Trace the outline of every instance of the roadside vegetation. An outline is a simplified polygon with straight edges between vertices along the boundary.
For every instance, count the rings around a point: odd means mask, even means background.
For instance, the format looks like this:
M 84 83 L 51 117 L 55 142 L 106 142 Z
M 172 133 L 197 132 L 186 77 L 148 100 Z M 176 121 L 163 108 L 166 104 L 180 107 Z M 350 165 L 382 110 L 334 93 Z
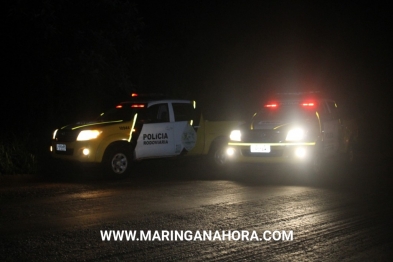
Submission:
M 13 135 L 9 137 L 0 137 L 0 175 L 32 174 L 36 174 L 38 165 L 37 158 L 37 154 L 31 150 L 32 146 L 30 141 L 29 136 L 22 137 Z

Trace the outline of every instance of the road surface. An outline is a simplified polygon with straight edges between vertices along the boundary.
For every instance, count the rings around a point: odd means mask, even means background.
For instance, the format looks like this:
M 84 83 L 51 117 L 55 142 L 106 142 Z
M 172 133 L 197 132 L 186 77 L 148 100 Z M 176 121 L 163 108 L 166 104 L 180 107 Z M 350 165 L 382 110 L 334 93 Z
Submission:
M 393 257 L 393 208 L 391 194 L 391 165 L 380 161 L 364 161 L 351 170 L 328 167 L 323 175 L 317 178 L 302 177 L 303 172 L 285 168 L 265 168 L 257 166 L 241 166 L 225 174 L 211 170 L 200 161 L 159 160 L 142 162 L 137 167 L 135 176 L 118 181 L 109 181 L 100 177 L 98 169 L 90 168 L 62 170 L 52 176 L 38 179 L 14 178 L 0 180 L 0 261 L 228 261 L 381 261 L 390 261 Z M 105 230 L 136 232 L 139 239 L 141 231 L 152 234 L 150 240 L 125 240 L 103 239 L 101 233 Z M 202 233 L 218 234 L 215 239 L 197 239 L 197 232 Z M 183 239 L 170 239 L 166 234 L 183 233 Z M 238 239 L 239 234 L 249 234 L 248 238 Z M 255 231 L 259 238 L 249 239 Z M 155 240 L 151 239 L 156 231 Z

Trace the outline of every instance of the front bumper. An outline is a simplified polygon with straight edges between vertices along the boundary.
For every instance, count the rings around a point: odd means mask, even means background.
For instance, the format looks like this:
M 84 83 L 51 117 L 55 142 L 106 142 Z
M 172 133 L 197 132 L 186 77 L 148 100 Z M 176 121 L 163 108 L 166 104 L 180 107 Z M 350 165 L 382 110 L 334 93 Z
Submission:
M 59 159 L 74 161 L 82 162 L 86 162 L 90 163 L 97 162 L 96 160 L 99 152 L 97 150 L 98 146 L 94 140 L 89 141 L 82 141 L 66 142 L 62 142 L 52 141 L 50 148 L 50 150 L 52 157 Z M 59 148 L 58 145 L 62 145 Z
M 306 163 L 310 161 L 315 154 L 316 142 L 283 143 L 255 143 L 229 142 L 226 152 L 226 158 L 228 162 L 251 163 L 264 163 L 281 164 L 279 163 L 297 164 Z M 267 146 L 270 148 L 270 152 L 251 152 L 251 146 Z

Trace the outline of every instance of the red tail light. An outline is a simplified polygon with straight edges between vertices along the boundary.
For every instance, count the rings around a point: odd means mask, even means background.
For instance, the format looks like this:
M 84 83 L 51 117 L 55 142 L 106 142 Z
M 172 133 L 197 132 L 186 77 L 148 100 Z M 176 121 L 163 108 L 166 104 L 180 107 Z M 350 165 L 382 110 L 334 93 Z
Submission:
M 137 93 L 133 93 L 132 92 L 131 97 L 137 97 L 139 95 Z
M 122 108 L 122 105 L 117 105 L 116 108 Z

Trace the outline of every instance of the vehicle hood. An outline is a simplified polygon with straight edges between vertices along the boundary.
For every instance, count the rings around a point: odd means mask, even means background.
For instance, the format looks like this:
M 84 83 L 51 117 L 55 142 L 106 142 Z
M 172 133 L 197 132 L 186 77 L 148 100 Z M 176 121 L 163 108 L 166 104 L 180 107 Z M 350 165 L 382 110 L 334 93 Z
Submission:
M 62 127 L 60 130 L 79 130 L 90 129 L 94 129 L 111 125 L 119 124 L 125 122 L 122 120 L 115 120 L 117 121 L 98 122 L 79 122 L 74 124 L 70 124 Z
M 308 123 L 308 121 L 286 121 L 288 122 L 280 121 L 258 121 L 260 122 L 255 122 L 253 125 L 253 129 L 256 130 L 286 130 L 291 128 L 295 126 L 300 126 L 307 125 Z

